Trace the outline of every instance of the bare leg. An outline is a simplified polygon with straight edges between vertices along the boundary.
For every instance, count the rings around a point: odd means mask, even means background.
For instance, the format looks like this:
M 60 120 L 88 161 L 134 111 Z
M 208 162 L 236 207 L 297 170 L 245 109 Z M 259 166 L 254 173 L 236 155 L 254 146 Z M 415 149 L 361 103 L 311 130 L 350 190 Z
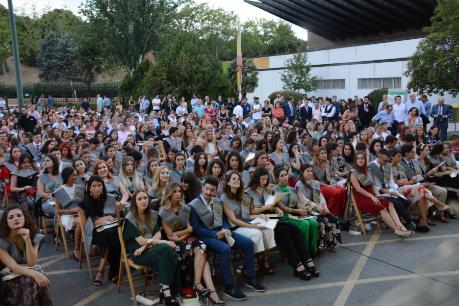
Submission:
M 214 303 L 217 302 L 221 302 L 221 301 L 218 295 L 214 286 L 211 273 L 210 263 L 207 259 L 204 265 L 203 276 L 203 278 L 207 288 L 210 290 L 211 294 L 210 293 L 210 298 Z
M 427 203 L 425 199 L 426 198 L 421 198 L 417 203 L 419 210 L 420 216 L 420 220 L 419 225 L 422 226 L 427 226 Z
M 198 248 L 194 248 L 194 270 L 195 274 L 194 279 L 194 285 L 196 286 L 201 283 L 203 272 L 207 258 L 205 254 Z M 197 288 L 198 290 L 202 288 Z
M 393 230 L 395 230 L 397 227 L 395 223 L 393 221 L 389 213 L 386 209 L 383 209 L 380 213 L 381 217 L 386 224 Z
M 393 205 L 393 203 L 390 203 L 388 207 L 388 211 L 390 215 L 390 216 L 394 223 L 397 228 L 403 228 L 403 230 L 406 230 L 403 226 Z

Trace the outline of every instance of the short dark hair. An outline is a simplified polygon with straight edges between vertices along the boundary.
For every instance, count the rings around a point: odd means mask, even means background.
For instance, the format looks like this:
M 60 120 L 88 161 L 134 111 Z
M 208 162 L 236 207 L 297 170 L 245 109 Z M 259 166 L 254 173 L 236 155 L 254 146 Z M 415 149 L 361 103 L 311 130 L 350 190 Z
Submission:
M 397 154 L 401 153 L 399 149 L 395 148 L 394 148 L 390 150 L 389 151 L 389 156 L 392 157 L 396 156 Z
M 207 176 L 204 182 L 203 186 L 207 184 L 214 186 L 217 188 L 218 188 L 219 182 L 217 178 L 213 176 Z
M 416 141 L 416 139 L 414 135 L 410 134 L 406 134 L 403 139 L 404 142 L 412 142 Z
M 390 155 L 389 156 L 389 151 L 387 149 L 383 148 L 378 152 L 378 156 L 380 155 L 384 155 L 389 157 Z
M 68 180 L 70 177 L 76 170 L 74 167 L 70 166 L 69 167 L 65 167 L 62 171 L 61 175 L 63 183 L 64 184 L 65 184 L 69 181 Z
M 400 150 L 402 155 L 402 156 L 406 156 L 406 154 L 412 151 L 414 147 L 412 144 L 406 144 L 402 145 Z

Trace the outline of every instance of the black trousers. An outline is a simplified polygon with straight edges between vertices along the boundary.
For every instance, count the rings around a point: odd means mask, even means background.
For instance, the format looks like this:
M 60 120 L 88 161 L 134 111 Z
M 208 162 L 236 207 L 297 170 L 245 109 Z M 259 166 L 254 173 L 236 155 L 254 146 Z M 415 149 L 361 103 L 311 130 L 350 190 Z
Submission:
M 118 235 L 117 227 L 115 227 L 106 229 L 101 232 L 93 231 L 93 243 L 101 247 L 105 247 L 108 252 L 109 272 L 109 278 L 117 277 L 118 276 L 120 260 L 121 252 L 121 248 Z
M 283 221 L 279 221 L 275 229 L 275 240 L 278 245 L 285 251 L 288 258 L 288 264 L 292 267 L 296 267 L 300 263 L 304 263 L 311 258 L 306 244 L 305 244 L 300 231 L 296 226 L 290 223 Z
M 399 217 L 403 218 L 406 223 L 410 223 L 412 220 L 407 210 L 410 205 L 411 205 L 410 201 L 401 198 L 389 197 L 384 197 L 393 204 L 396 211 L 399 216 Z

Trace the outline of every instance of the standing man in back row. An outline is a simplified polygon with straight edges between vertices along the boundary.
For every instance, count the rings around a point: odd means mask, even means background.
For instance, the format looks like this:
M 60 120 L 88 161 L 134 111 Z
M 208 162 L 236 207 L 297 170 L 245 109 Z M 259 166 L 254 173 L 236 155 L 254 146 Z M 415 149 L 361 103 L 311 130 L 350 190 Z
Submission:
M 431 110 L 430 115 L 434 120 L 433 124 L 439 128 L 440 132 L 440 137 L 441 141 L 447 141 L 448 120 L 453 117 L 453 108 L 449 105 L 444 103 L 444 99 L 445 98 L 442 97 L 438 98 L 438 104 L 434 105 Z

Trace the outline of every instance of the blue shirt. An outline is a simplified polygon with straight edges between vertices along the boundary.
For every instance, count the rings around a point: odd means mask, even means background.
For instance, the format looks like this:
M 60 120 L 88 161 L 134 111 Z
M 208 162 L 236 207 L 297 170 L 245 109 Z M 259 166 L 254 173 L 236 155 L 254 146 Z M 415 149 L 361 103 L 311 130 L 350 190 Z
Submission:
M 204 116 L 204 105 L 195 105 L 194 104 L 193 111 L 197 113 L 198 116 L 201 120 Z
M 382 110 L 375 115 L 372 120 L 377 121 L 381 123 L 386 122 L 390 126 L 392 125 L 395 119 L 393 112 L 388 113 L 388 111 L 386 110 Z
M 405 103 L 405 113 L 408 114 L 409 110 L 414 107 L 418 109 L 419 113 L 419 114 L 423 114 L 426 115 L 426 111 L 424 107 L 424 105 L 421 101 L 417 100 L 413 101 L 415 102 L 411 102 L 411 100 L 410 100 Z

